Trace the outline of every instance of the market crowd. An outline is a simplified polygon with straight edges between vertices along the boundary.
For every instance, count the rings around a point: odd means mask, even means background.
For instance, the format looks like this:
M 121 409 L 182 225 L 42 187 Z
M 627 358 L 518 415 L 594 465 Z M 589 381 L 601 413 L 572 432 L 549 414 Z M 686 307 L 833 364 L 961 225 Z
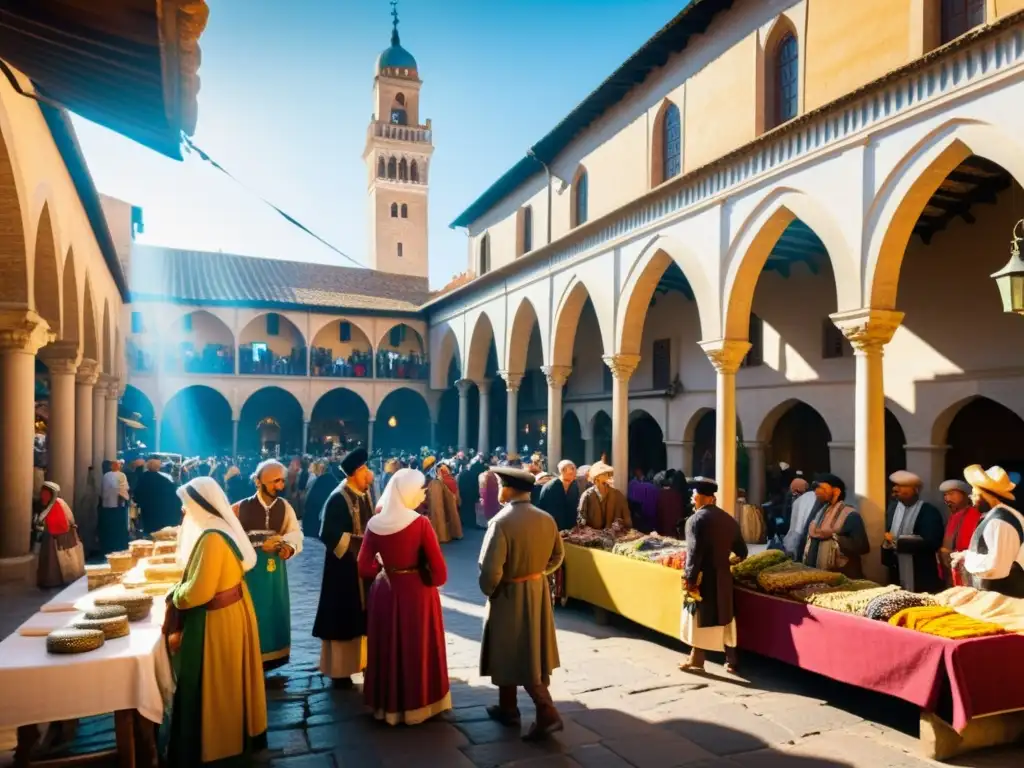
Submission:
M 291 634 L 287 560 L 303 555 L 304 538 L 318 538 L 325 547 L 322 582 L 312 634 L 321 641 L 320 671 L 340 689 L 353 688 L 352 676 L 363 673 L 362 697 L 372 716 L 389 724 L 417 725 L 452 707 L 439 590 L 448 578 L 442 545 L 462 538 L 466 525 L 487 528 L 479 558 L 479 587 L 487 599 L 479 669 L 498 687 L 498 702 L 486 710 L 491 718 L 511 728 L 521 725 L 516 692 L 521 685 L 536 703 L 536 720 L 523 738 L 541 740 L 563 727 L 547 687 L 559 660 L 553 615 L 565 540 L 575 543 L 596 535 L 681 537 L 683 605 L 680 639 L 693 649 L 680 669 L 702 670 L 707 652 L 725 652 L 727 670 L 737 670 L 732 567 L 749 555 L 738 517 L 718 507 L 715 479 L 669 471 L 617 483 L 612 468 L 603 459 L 583 468 L 563 460 L 549 474 L 542 454 L 435 452 L 371 457 L 359 446 L 342 457 L 296 457 L 286 465 L 275 459 L 192 460 L 171 468 L 155 459 L 106 466 L 98 489 L 96 535 L 89 548 L 105 554 L 126 549 L 131 537 L 180 525 L 177 558 L 184 575 L 169 596 L 165 629 L 178 680 L 170 722 L 170 765 L 186 767 L 258 750 L 265 743 L 266 705 L 263 674 L 289 661 Z M 770 479 L 770 497 L 758 512 L 770 548 L 801 565 L 862 580 L 867 557 L 878 557 L 890 581 L 907 593 L 937 592 L 950 585 L 968 585 L 1012 598 L 1024 598 L 1024 517 L 1013 508 L 1015 481 L 1003 468 L 974 465 L 941 486 L 946 512 L 922 500 L 922 480 L 906 470 L 891 474 L 892 494 L 879 553 L 873 555 L 861 516 L 847 498 L 845 480 L 829 472 L 808 478 L 780 464 Z M 52 482 L 43 485 L 35 520 L 42 587 L 66 583 L 62 555 L 78 535 L 73 511 Z M 217 696 L 215 713 L 203 706 Z

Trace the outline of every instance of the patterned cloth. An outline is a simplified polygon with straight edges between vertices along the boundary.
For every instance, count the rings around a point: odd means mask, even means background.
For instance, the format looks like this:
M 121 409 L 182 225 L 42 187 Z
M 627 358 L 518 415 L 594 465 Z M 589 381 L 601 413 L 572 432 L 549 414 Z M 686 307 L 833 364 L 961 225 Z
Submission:
M 875 597 L 865 608 L 864 615 L 871 620 L 887 621 L 893 616 L 907 608 L 918 607 L 935 604 L 929 596 L 901 590 Z
M 845 613 L 862 614 L 870 602 L 876 597 L 899 590 L 899 586 L 893 585 L 878 587 L 852 592 L 845 591 L 810 595 L 807 599 L 808 604 L 818 607 Z
M 877 583 L 864 579 L 854 579 L 839 585 L 831 585 L 823 583 L 812 584 L 789 593 L 789 597 L 802 602 L 808 602 L 812 595 L 843 592 L 856 592 L 871 589 L 875 589 L 879 587 Z
M 949 639 L 957 640 L 1002 634 L 1006 631 L 999 625 L 979 620 L 957 613 L 948 607 L 931 605 L 904 609 L 888 620 L 889 624 Z

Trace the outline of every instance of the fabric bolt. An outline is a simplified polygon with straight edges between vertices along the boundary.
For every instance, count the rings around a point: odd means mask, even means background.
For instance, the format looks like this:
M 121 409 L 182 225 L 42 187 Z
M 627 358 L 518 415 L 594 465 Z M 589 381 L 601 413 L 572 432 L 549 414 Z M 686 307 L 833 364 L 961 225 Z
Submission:
M 853 579 L 838 585 L 831 585 L 823 583 L 815 583 L 789 592 L 787 597 L 803 602 L 808 602 L 811 596 L 826 594 L 849 593 L 878 588 L 880 585 L 872 581 L 864 579 Z
M 1024 633 L 1024 599 L 1009 597 L 996 592 L 980 591 L 971 587 L 955 587 L 935 596 L 936 603 L 954 608 L 958 613 L 980 620 L 992 622 L 1001 626 L 1009 632 Z
M 991 622 L 981 621 L 959 613 L 948 606 L 932 606 L 908 607 L 892 616 L 888 621 L 893 626 L 902 627 L 924 633 L 953 640 L 959 640 L 1003 634 L 1005 628 Z
M 905 609 L 933 605 L 933 601 L 928 596 L 901 590 L 877 596 L 867 605 L 864 611 L 864 616 L 872 620 L 887 621 Z
M 895 585 L 888 585 L 851 592 L 845 591 L 812 595 L 807 598 L 807 603 L 815 607 L 843 613 L 862 615 L 865 609 L 876 597 L 898 591 L 899 587 Z

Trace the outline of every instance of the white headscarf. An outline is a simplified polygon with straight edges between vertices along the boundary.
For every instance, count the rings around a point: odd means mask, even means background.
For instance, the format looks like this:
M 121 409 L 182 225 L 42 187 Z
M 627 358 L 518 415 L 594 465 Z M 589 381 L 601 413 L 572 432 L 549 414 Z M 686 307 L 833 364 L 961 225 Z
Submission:
M 371 518 L 367 525 L 367 529 L 378 535 L 389 535 L 403 530 L 414 522 L 420 516 L 416 509 L 423 501 L 425 494 L 424 486 L 425 476 L 417 470 L 404 468 L 395 473 L 389 481 L 380 501 L 380 511 Z
M 184 516 L 180 530 L 177 557 L 178 564 L 185 567 L 198 540 L 205 531 L 214 530 L 223 532 L 234 542 L 242 556 L 243 571 L 250 571 L 256 565 L 257 555 L 240 521 L 234 513 L 224 492 L 212 477 L 198 477 L 177 489 L 177 494 L 182 502 Z M 193 493 L 201 498 L 202 502 L 195 500 Z

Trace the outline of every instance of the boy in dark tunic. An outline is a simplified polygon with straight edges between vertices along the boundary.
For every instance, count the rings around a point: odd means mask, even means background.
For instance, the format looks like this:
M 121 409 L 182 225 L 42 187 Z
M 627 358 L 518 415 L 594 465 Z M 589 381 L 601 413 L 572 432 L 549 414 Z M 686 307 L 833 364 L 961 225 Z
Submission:
M 695 512 L 686 523 L 687 556 L 684 575 L 687 598 L 681 619 L 681 640 L 692 648 L 689 658 L 679 668 L 683 670 L 703 671 L 707 651 L 726 652 L 726 672 L 735 673 L 737 666 L 736 643 L 736 627 L 733 609 L 733 583 L 729 562 L 730 554 L 734 553 L 742 559 L 748 554 L 738 521 L 716 505 L 717 482 L 699 476 L 690 482 Z
M 326 548 L 322 585 L 312 635 L 322 641 L 319 671 L 333 680 L 335 687 L 347 688 L 352 686 L 351 676 L 365 669 L 367 656 L 366 637 L 365 587 L 358 577 L 357 557 L 366 525 L 373 513 L 369 492 L 373 482 L 373 474 L 367 466 L 368 456 L 365 449 L 357 448 L 348 454 L 340 464 L 346 478 L 329 496 L 324 506 L 319 537 Z

